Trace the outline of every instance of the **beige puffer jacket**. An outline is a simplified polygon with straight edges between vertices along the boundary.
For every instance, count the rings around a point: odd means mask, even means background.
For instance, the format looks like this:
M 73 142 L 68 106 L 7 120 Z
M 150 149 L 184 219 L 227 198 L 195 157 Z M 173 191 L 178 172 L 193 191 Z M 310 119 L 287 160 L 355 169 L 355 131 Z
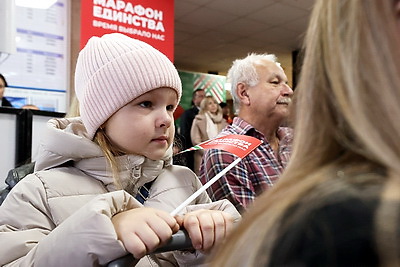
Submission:
M 166 156 L 164 160 L 154 161 L 136 155 L 122 156 L 118 159 L 126 168 L 121 171 L 122 183 L 130 186 L 131 194 L 123 190 L 116 190 L 112 180 L 106 171 L 107 164 L 98 146 L 84 136 L 85 130 L 79 119 L 56 119 L 48 121 L 49 130 L 42 143 L 36 164 L 37 172 L 28 176 L 17 184 L 0 207 L 0 265 L 13 266 L 101 266 L 128 253 L 117 238 L 111 219 L 114 214 L 142 206 L 133 196 L 141 185 L 156 178 L 151 188 L 149 198 L 144 205 L 171 212 L 202 185 L 197 178 L 188 168 L 171 165 L 171 156 Z M 201 263 L 204 257 L 200 253 L 175 252 L 151 257 L 145 257 L 139 262 L 138 266 L 169 266 L 180 265 L 193 266 Z M 237 221 L 241 217 L 228 201 L 211 203 L 208 195 L 203 193 L 186 210 L 201 208 L 224 210 L 231 213 Z M 60 167 L 64 164 L 68 167 Z

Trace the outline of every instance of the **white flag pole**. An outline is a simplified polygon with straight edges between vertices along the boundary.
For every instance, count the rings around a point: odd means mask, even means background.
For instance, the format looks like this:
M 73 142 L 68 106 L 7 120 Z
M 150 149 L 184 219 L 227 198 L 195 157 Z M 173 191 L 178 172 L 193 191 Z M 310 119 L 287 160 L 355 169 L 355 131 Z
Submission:
M 176 215 L 181 211 L 189 204 L 194 200 L 209 187 L 225 174 L 232 168 L 242 160 L 243 159 L 239 157 L 224 169 L 205 184 L 194 193 L 188 198 L 180 205 L 174 210 L 170 213 L 171 217 Z

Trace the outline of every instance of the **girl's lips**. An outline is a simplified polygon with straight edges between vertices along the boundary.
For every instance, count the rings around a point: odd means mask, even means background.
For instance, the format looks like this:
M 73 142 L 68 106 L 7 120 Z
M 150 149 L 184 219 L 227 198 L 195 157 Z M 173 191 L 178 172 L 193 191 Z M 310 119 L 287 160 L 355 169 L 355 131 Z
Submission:
M 169 139 L 165 136 L 160 136 L 162 137 L 159 137 L 152 139 L 152 141 L 157 142 L 167 142 L 168 140 Z

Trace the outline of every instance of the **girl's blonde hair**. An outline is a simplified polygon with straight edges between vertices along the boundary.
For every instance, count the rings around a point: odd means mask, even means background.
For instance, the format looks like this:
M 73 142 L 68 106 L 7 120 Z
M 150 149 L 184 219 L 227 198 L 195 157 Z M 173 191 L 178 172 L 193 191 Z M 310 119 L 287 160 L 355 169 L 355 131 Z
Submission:
M 95 134 L 94 138 L 94 142 L 99 145 L 105 156 L 111 169 L 111 173 L 115 184 L 117 188 L 122 189 L 120 181 L 119 176 L 120 167 L 117 160 L 116 161 L 116 156 L 123 154 L 121 151 L 114 147 L 106 135 L 103 129 L 99 128 Z M 77 97 L 73 96 L 69 109 L 65 117 L 67 118 L 76 117 L 80 116 L 79 107 L 79 102 Z
M 126 154 L 126 153 L 114 145 L 112 143 L 106 134 L 104 128 L 100 127 L 96 132 L 94 138 L 94 142 L 99 145 L 105 156 L 111 169 L 110 171 L 114 181 L 114 183 L 118 189 L 124 189 L 120 179 L 120 174 L 121 168 L 120 164 L 117 159 L 117 157 Z M 173 127 L 172 134 L 176 133 L 175 132 L 175 128 L 173 124 L 170 126 Z M 175 138 L 173 142 L 177 142 L 176 145 L 181 146 Z
M 287 168 L 273 189 L 259 198 L 252 209 L 246 214 L 241 225 L 222 248 L 216 252 L 213 262 L 214 266 L 259 266 L 270 262 L 272 248 L 280 230 L 279 225 L 288 218 L 282 218 L 288 213 L 288 209 L 297 204 L 302 208 L 300 200 L 311 194 L 318 185 L 335 181 L 339 172 L 350 166 L 353 173 L 375 170 L 378 165 L 385 170 L 386 176 L 381 179 L 385 186 L 381 200 L 392 199 L 399 201 L 400 177 L 400 126 L 397 122 L 400 115 L 400 44 L 393 1 L 335 0 L 317 0 L 312 14 L 303 49 L 305 55 L 299 84 L 295 93 L 295 135 L 291 159 Z M 399 240 L 393 237 L 399 227 L 398 216 L 382 217 L 391 209 L 386 205 L 381 203 L 376 214 L 375 238 L 380 248 L 378 252 L 383 265 L 399 266 Z M 385 226 L 392 225 L 391 229 Z
M 69 106 L 68 112 L 67 112 L 65 117 L 68 118 L 76 117 L 80 116 L 79 106 L 79 102 L 76 96 L 74 95 L 72 98 L 71 102 Z
M 122 189 L 122 185 L 121 185 L 119 173 L 120 173 L 120 166 L 116 158 L 116 157 L 124 154 L 124 153 L 113 145 L 107 136 L 103 128 L 99 128 L 96 132 L 94 138 L 94 142 L 99 145 L 99 146 L 103 152 L 108 162 L 111 169 L 111 173 L 114 181 L 114 183 L 118 189 Z

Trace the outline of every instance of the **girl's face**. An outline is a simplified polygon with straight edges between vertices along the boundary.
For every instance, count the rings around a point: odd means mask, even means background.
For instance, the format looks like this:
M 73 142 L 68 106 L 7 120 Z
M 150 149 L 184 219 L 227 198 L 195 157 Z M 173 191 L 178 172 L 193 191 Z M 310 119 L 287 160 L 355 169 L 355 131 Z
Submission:
M 148 92 L 138 97 L 120 109 L 109 118 L 104 125 L 105 131 L 112 144 L 116 146 L 121 150 L 128 154 L 142 155 L 153 160 L 158 160 L 162 158 L 173 141 L 174 135 L 174 123 L 173 113 L 177 105 L 178 98 L 175 90 L 163 87 Z
M 217 113 L 218 109 L 218 103 L 213 99 L 209 98 L 207 103 L 207 110 L 212 113 L 215 114 Z

